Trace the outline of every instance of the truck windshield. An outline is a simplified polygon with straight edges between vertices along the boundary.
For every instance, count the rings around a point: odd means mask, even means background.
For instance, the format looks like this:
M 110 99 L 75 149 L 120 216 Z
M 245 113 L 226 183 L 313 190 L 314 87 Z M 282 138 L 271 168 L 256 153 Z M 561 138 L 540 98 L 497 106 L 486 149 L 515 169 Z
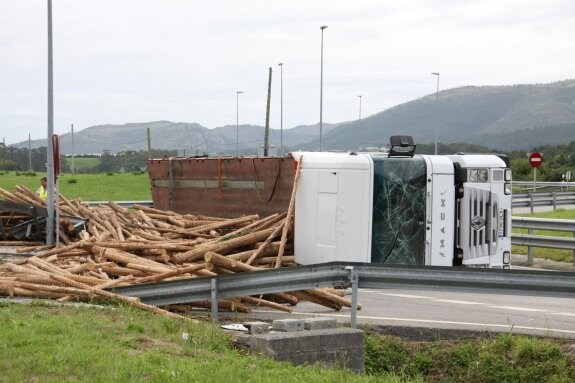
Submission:
M 373 156 L 374 166 L 374 183 L 371 262 L 376 263 L 425 265 L 425 244 L 426 182 L 427 174 L 425 161 L 422 157 L 404 158 L 393 158 Z

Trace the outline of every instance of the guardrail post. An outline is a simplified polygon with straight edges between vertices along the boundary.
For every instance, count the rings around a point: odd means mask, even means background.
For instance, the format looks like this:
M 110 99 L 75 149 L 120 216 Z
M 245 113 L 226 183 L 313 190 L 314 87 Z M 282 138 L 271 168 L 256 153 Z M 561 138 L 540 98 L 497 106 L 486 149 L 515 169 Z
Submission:
M 552 201 L 553 211 L 557 210 L 556 209 L 557 201 L 557 197 L 556 192 L 552 192 Z
M 213 277 L 211 280 L 211 318 L 213 322 L 217 322 L 218 318 L 218 314 L 217 283 L 217 277 Z
M 351 266 L 347 266 L 345 270 L 348 270 L 348 277 L 350 281 L 352 288 L 351 316 L 351 328 L 357 328 L 357 314 L 358 294 L 358 290 L 359 274 L 358 270 Z
M 528 265 L 531 266 L 533 265 L 533 247 L 528 245 Z M 528 235 L 533 235 L 533 229 L 528 229 Z

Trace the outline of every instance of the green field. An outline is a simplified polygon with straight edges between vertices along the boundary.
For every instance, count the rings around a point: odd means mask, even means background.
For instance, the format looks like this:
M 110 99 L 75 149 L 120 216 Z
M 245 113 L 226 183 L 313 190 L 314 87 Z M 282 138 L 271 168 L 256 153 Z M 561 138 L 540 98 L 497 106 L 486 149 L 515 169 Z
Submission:
M 78 198 L 84 201 L 134 201 L 151 200 L 151 190 L 148 174 L 144 173 L 131 173 L 69 174 L 61 174 L 59 178 L 59 191 L 67 198 L 71 199 Z M 11 192 L 15 189 L 16 185 L 22 185 L 34 191 L 40 186 L 40 179 L 46 173 L 20 173 L 11 171 L 0 174 L 0 188 L 7 190 Z
M 80 172 L 84 170 L 87 171 L 95 168 L 100 162 L 100 158 L 96 157 L 75 157 L 74 160 L 74 168 L 76 172 Z M 72 158 L 68 157 L 64 159 L 71 168 Z

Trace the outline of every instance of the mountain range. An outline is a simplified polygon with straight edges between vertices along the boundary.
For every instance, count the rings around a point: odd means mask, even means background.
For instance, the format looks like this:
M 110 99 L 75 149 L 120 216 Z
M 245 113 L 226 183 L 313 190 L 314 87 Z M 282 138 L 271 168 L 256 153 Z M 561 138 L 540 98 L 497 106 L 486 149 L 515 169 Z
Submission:
M 554 83 L 504 86 L 469 86 L 445 90 L 391 108 L 359 120 L 323 125 L 322 150 L 355 150 L 372 146 L 380 147 L 387 144 L 391 135 L 411 135 L 418 144 L 434 143 L 436 133 L 438 142 L 446 144 L 460 142 L 481 145 L 488 148 L 500 150 L 529 150 L 540 145 L 553 145 L 567 143 L 575 140 L 575 80 L 566 80 Z M 194 155 L 202 153 L 223 154 L 257 154 L 259 145 L 263 144 L 264 127 L 251 125 L 231 125 L 210 129 L 195 123 L 158 121 L 143 123 L 130 123 L 122 125 L 97 125 L 74 133 L 74 146 L 72 150 L 72 136 L 69 132 L 61 136 L 61 153 L 66 154 L 80 154 L 147 150 L 148 144 L 148 128 L 150 132 L 150 144 L 155 149 L 177 149 L 183 155 Z M 281 134 L 285 150 L 317 150 L 319 146 L 319 125 L 298 126 L 281 132 L 277 129 L 270 129 L 270 144 L 279 147 Z M 46 146 L 46 140 L 33 140 L 32 147 Z M 29 143 L 25 141 L 12 146 L 27 148 Z

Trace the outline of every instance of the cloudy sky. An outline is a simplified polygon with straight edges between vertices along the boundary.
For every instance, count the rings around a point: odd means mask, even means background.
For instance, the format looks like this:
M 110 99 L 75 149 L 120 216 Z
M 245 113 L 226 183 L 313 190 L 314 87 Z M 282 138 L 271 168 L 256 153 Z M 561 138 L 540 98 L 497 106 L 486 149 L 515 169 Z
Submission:
M 523 83 L 543 83 L 575 78 L 575 1 L 571 0 L 268 0 L 155 0 L 53 0 L 55 133 L 68 133 L 72 123 L 76 132 L 95 125 L 163 120 L 198 123 L 209 128 L 236 124 L 236 91 L 244 91 L 239 97 L 239 124 L 265 125 L 268 70 L 273 69 L 270 127 L 280 129 L 280 68 L 277 63 L 283 62 L 283 125 L 285 129 L 319 122 L 320 89 L 321 25 L 329 26 L 324 31 L 323 122 L 339 122 L 358 119 L 361 94 L 362 118 L 388 108 L 436 92 L 436 78 L 430 72 L 440 72 L 440 90 L 467 85 L 507 85 Z M 47 136 L 47 0 L 0 0 L 0 136 L 8 144 Z

